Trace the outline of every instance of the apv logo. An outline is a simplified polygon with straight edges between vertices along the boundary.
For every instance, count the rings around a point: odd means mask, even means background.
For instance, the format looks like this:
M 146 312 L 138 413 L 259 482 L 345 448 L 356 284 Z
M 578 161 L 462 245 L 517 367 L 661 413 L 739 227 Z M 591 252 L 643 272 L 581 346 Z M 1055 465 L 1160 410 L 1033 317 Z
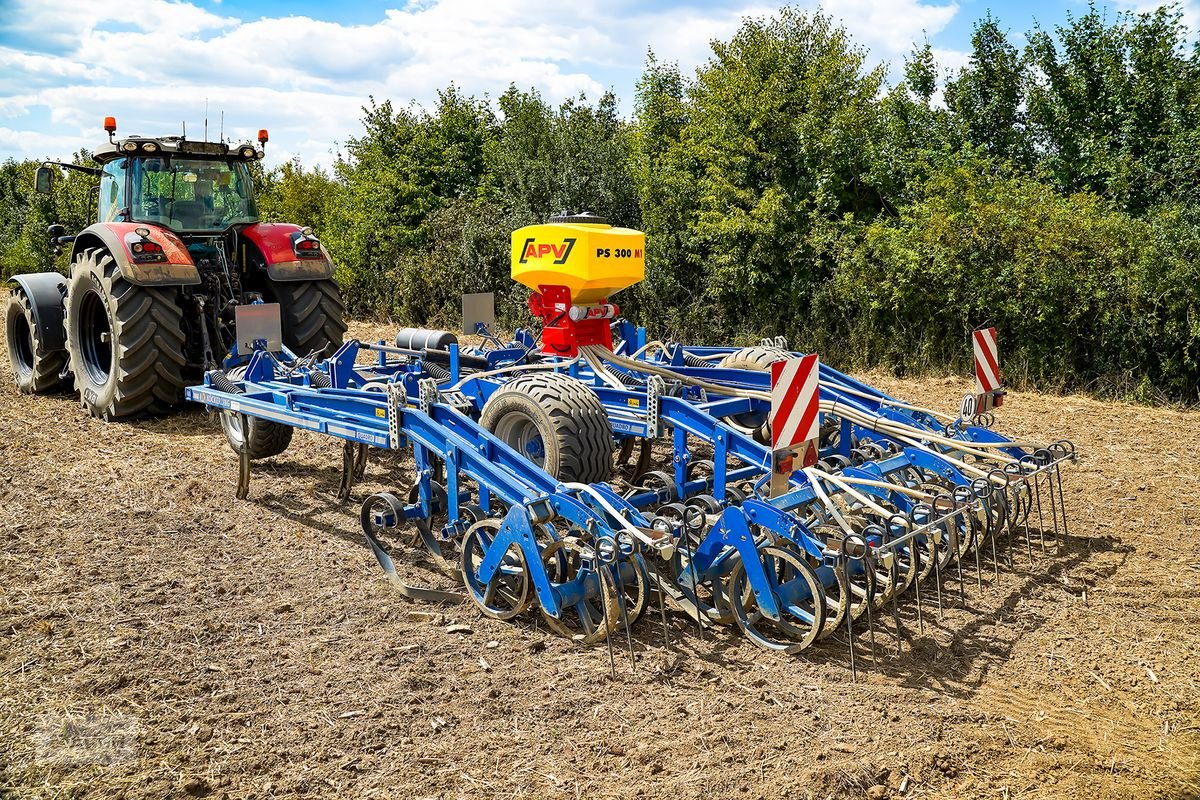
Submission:
M 524 264 L 530 259 L 539 259 L 553 254 L 554 259 L 553 263 L 557 265 L 564 264 L 568 258 L 576 241 L 574 238 L 565 238 L 561 244 L 537 244 L 534 238 L 527 238 L 522 248 L 522 253 L 518 263 Z

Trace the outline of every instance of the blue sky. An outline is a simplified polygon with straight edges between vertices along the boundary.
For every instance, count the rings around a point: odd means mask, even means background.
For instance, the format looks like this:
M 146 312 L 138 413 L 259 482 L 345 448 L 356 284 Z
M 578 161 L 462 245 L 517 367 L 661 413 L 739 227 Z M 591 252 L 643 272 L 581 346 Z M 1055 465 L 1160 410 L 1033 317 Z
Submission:
M 307 164 L 331 164 L 340 142 L 360 131 L 361 106 L 371 97 L 428 104 L 451 80 L 471 94 L 496 96 L 510 84 L 536 89 L 554 103 L 582 92 L 593 98 L 606 89 L 614 90 L 627 110 L 648 49 L 690 71 L 707 59 L 710 39 L 730 37 L 743 17 L 773 13 L 779 3 L 730 0 L 715 2 L 560 0 L 412 0 L 408 2 L 352 2 L 255 0 L 0 0 L 0 159 L 61 157 L 102 140 L 102 117 L 116 115 L 121 133 L 166 134 L 179 132 L 184 122 L 193 139 L 203 132 L 206 104 L 210 138 L 216 138 L 224 114 L 224 135 L 246 139 L 263 126 L 271 130 L 270 164 L 298 155 Z M 1049 28 L 1088 8 L 1078 0 L 991 2 L 984 0 L 828 0 L 820 6 L 843 23 L 874 60 L 897 67 L 914 42 L 930 41 L 945 73 L 965 64 L 972 25 L 990 11 L 1005 25 L 1018 45 L 1035 22 Z M 1154 7 L 1139 0 L 1118 0 L 1098 4 L 1109 13 Z M 1200 0 L 1185 0 L 1184 9 L 1190 23 L 1200 19 Z

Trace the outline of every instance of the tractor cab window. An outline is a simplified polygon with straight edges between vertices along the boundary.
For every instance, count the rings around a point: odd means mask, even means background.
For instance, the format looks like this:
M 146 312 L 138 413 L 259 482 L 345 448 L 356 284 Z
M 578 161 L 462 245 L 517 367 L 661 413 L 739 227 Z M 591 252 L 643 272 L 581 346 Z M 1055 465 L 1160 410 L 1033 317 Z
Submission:
M 175 157 L 137 158 L 134 163 L 132 187 L 132 215 L 135 220 L 154 222 L 181 231 L 221 231 L 235 224 L 257 222 L 257 212 L 251 187 L 251 179 L 244 163 Z
M 126 181 L 127 159 L 122 158 L 105 164 L 101 176 L 99 194 L 99 220 L 106 222 L 116 221 L 127 206 L 126 195 Z

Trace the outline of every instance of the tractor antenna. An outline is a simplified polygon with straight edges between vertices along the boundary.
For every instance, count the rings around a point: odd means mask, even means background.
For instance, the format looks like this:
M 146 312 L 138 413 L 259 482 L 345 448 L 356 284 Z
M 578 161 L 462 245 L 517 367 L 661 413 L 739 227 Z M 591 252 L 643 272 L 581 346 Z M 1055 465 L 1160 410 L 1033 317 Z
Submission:
M 204 132 L 203 141 L 208 142 L 208 114 L 209 102 L 206 96 L 205 103 Z
M 220 115 L 220 136 L 219 141 L 224 142 L 223 133 L 223 110 L 221 110 Z

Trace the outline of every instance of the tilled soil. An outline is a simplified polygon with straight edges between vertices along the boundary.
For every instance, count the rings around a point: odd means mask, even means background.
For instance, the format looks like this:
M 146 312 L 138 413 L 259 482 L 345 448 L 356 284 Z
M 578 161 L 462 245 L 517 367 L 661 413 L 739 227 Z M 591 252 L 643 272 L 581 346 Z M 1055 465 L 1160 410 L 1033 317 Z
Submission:
M 335 500 L 342 452 L 336 442 L 300 432 L 287 453 L 256 466 L 249 501 L 235 501 L 236 462 L 214 420 L 195 410 L 156 420 L 111 425 L 85 417 L 72 396 L 19 397 L 6 368 L 0 376 L 0 565 L 0 795 L 18 797 L 782 797 L 1179 798 L 1200 796 L 1200 506 L 1200 414 L 1015 391 L 999 414 L 1000 431 L 1037 440 L 1072 439 L 1080 461 L 1063 474 L 1070 533 L 1016 543 L 1013 570 L 967 572 L 963 608 L 956 574 L 946 576 L 941 613 L 931 590 L 924 591 L 920 621 L 910 592 L 900 610 L 907 639 L 898 655 L 888 612 L 872 657 L 864 629 L 857 638 L 855 683 L 844 637 L 790 657 L 761 651 L 732 631 L 698 631 L 685 615 L 671 611 L 667 643 L 656 606 L 635 628 L 633 663 L 624 636 L 614 641 L 615 679 L 607 646 L 585 648 L 551 633 L 533 617 L 509 623 L 486 620 L 469 603 L 444 608 L 405 601 L 388 585 L 359 532 L 358 504 L 369 491 L 407 488 L 408 474 L 375 457 L 349 503 Z M 870 378 L 920 404 L 950 410 L 968 387 L 966 380 Z M 437 581 L 410 557 L 399 566 L 415 583 Z M 352 332 L 374 338 L 384 329 L 360 325 Z

